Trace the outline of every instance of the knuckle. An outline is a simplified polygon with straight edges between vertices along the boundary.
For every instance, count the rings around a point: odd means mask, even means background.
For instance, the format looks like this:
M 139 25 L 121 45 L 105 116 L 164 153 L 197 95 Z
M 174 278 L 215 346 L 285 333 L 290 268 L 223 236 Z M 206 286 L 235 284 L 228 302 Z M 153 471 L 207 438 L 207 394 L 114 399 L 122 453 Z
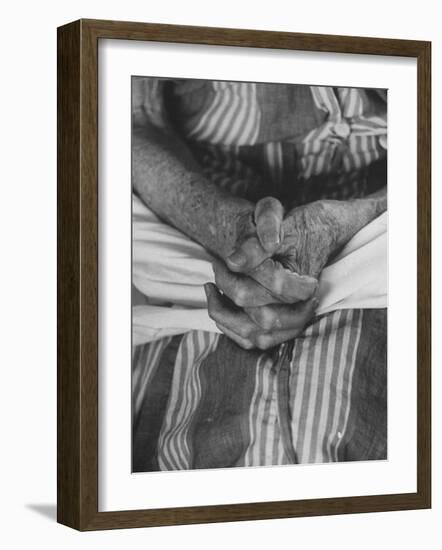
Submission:
M 232 299 L 235 303 L 237 306 L 242 307 L 246 306 L 249 301 L 249 294 L 247 290 L 243 287 L 238 287 L 234 290 Z
M 242 344 L 243 349 L 248 350 L 250 350 L 254 348 L 254 344 L 251 341 L 247 340 Z
M 256 314 L 256 320 L 260 327 L 268 331 L 275 327 L 276 323 L 275 315 L 270 309 L 266 307 L 262 307 Z
M 278 295 L 284 295 L 285 291 L 284 284 L 284 277 L 280 272 L 276 272 L 272 278 L 272 282 L 273 292 L 277 294 Z
M 256 346 L 261 350 L 266 350 L 272 347 L 272 340 L 270 336 L 265 334 L 261 334 L 257 336 L 256 341 Z
M 251 327 L 246 325 L 241 327 L 241 336 L 246 339 L 248 339 L 253 335 L 253 331 Z

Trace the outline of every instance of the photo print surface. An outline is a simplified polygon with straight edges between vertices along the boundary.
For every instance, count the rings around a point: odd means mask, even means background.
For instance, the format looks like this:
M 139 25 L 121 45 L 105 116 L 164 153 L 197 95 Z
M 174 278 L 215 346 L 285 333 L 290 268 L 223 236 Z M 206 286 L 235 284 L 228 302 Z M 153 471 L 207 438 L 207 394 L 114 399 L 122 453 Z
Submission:
M 387 460 L 387 93 L 384 89 L 160 78 L 148 76 L 132 76 L 132 472 L 142 472 L 378 460 Z

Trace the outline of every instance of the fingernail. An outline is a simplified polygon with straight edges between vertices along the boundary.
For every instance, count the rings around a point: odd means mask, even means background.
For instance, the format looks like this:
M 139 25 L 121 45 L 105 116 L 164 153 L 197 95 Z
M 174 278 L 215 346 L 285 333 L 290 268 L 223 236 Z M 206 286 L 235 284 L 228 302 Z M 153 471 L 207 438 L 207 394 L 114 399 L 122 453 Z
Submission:
M 233 265 L 240 266 L 244 265 L 246 259 L 244 255 L 241 251 L 235 251 L 227 258 L 229 263 Z
M 204 284 L 203 286 L 206 296 L 206 298 L 208 298 L 210 293 L 210 287 L 208 283 Z

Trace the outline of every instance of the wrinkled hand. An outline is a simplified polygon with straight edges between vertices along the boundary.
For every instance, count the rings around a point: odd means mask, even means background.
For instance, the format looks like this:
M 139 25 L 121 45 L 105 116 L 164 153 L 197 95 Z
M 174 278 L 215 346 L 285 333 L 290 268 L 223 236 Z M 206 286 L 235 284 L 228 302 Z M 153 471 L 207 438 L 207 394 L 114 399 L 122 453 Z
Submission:
M 224 294 L 221 294 L 215 285 L 207 283 L 205 288 L 208 304 L 209 315 L 213 319 L 220 330 L 244 349 L 258 348 L 262 350 L 268 349 L 295 337 L 300 334 L 309 320 L 313 317 L 318 301 L 316 297 L 295 305 L 276 304 L 254 307 L 240 308 Z
M 256 236 L 246 237 L 226 260 L 226 264 L 230 271 L 248 275 L 266 288 L 281 301 L 292 303 L 309 298 L 317 287 L 317 279 L 331 254 L 336 251 L 337 246 L 335 232 L 330 214 L 330 207 L 326 208 L 323 201 L 318 201 L 292 209 L 284 218 L 277 213 L 281 205 L 276 199 L 268 198 L 261 201 L 257 204 L 255 212 Z M 257 240 L 261 243 L 272 242 L 266 246 L 255 244 Z
M 286 303 L 294 303 L 305 300 L 312 296 L 317 287 L 317 274 L 310 276 L 309 270 L 302 266 L 303 271 L 297 267 L 296 257 L 313 252 L 305 247 L 306 235 L 313 229 L 313 224 L 307 222 L 307 216 L 302 214 L 303 220 L 299 220 L 293 215 L 298 209 L 292 210 L 283 221 L 284 212 L 281 203 L 273 197 L 266 197 L 256 204 L 253 219 L 250 215 L 248 222 L 242 224 L 243 229 L 238 232 L 237 243 L 234 251 L 225 259 L 229 271 L 248 275 L 249 279 L 232 277 L 229 285 L 236 294 L 232 296 L 219 285 L 239 306 L 263 305 L 260 286 L 268 290 L 264 294 L 272 298 L 265 303 L 281 302 Z M 216 268 L 219 263 L 215 266 L 215 276 L 217 275 Z
M 217 259 L 213 264 L 216 284 L 223 294 L 214 285 L 206 284 L 209 314 L 223 332 L 245 349 L 255 348 L 267 349 L 299 335 L 314 313 L 318 303 L 315 293 L 317 286 L 317 277 L 325 264 L 333 248 L 333 234 L 319 202 L 292 210 L 283 221 L 283 208 L 276 199 L 268 198 L 257 203 L 255 211 L 255 234 L 246 236 L 227 260 L 227 265 Z

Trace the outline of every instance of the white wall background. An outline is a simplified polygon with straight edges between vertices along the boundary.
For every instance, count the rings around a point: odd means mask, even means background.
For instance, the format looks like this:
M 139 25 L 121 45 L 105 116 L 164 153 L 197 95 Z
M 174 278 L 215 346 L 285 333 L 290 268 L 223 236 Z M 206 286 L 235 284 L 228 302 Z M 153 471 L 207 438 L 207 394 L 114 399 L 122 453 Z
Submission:
M 441 223 L 437 216 L 440 199 L 442 128 L 441 106 L 442 90 L 442 43 L 438 2 L 429 0 L 392 2 L 377 0 L 361 3 L 345 0 L 302 2 L 276 0 L 261 4 L 254 0 L 226 0 L 216 3 L 193 0 L 163 0 L 155 3 L 130 0 L 79 0 L 70 3 L 41 0 L 3 4 L 2 10 L 0 107 L 1 171 L 0 228 L 1 257 L 0 290 L 0 346 L 2 375 L 0 387 L 1 428 L 0 483 L 1 544 L 6 548 L 95 548 L 99 543 L 109 548 L 136 548 L 146 544 L 150 548 L 165 548 L 175 545 L 185 548 L 239 548 L 244 545 L 263 548 L 281 543 L 295 546 L 368 549 L 379 548 L 439 548 L 442 540 L 441 442 L 441 339 L 440 286 L 441 268 L 440 239 Z M 55 523 L 56 290 L 56 27 L 81 17 L 277 30 L 433 40 L 433 169 L 434 311 L 433 442 L 434 486 L 433 510 L 318 518 L 296 519 L 80 534 Z

